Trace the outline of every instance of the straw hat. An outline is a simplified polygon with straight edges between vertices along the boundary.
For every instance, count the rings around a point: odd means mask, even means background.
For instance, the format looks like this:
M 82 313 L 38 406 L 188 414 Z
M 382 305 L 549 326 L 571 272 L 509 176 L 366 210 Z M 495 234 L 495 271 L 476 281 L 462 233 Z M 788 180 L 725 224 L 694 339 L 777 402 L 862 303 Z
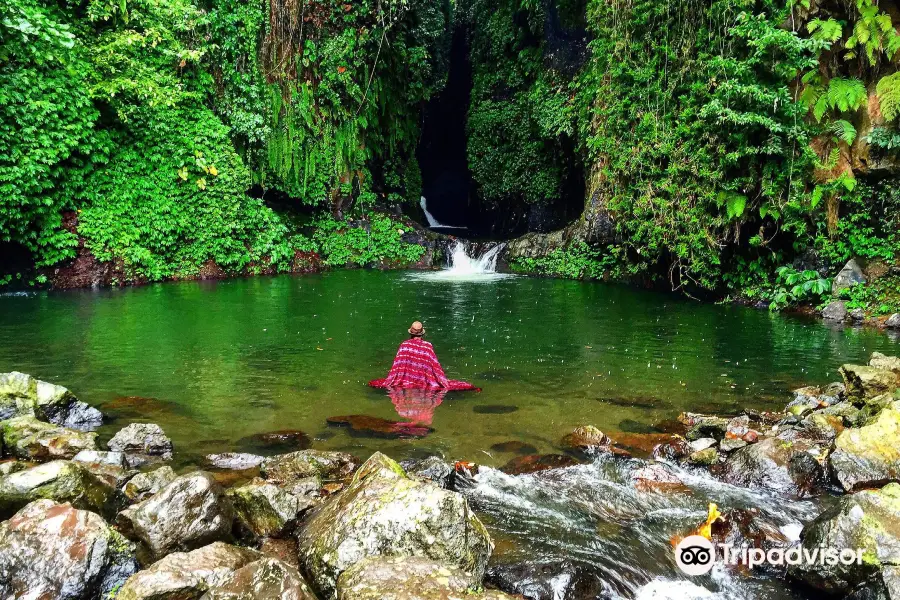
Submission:
M 420 337 L 424 335 L 425 331 L 423 324 L 419 321 L 414 321 L 408 331 L 412 336 Z

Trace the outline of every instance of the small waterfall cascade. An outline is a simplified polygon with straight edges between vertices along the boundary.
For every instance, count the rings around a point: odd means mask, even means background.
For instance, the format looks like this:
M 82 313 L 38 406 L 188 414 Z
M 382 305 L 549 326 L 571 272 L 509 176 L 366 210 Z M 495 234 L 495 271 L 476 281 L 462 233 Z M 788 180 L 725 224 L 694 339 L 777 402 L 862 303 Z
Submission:
M 461 241 L 457 241 L 452 250 L 449 260 L 448 270 L 444 272 L 448 275 L 458 275 L 465 276 L 496 273 L 497 262 L 500 254 L 505 246 L 503 243 L 494 245 L 489 248 L 479 256 L 475 257 L 469 256 L 466 245 Z
M 425 197 L 421 195 L 420 200 L 420 206 L 427 220 L 429 228 L 456 229 L 465 229 L 464 227 L 452 226 L 443 224 L 436 220 L 427 208 L 427 201 Z

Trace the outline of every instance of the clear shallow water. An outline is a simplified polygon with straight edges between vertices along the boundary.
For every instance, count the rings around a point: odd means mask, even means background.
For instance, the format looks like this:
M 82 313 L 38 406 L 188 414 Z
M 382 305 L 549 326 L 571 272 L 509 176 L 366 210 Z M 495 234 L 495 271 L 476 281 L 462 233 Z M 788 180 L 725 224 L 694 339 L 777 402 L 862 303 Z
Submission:
M 183 456 L 233 449 L 236 441 L 253 433 L 297 428 L 311 435 L 315 447 L 351 450 L 363 456 L 376 448 L 398 458 L 435 453 L 499 466 L 515 455 L 490 449 L 494 444 L 511 440 L 526 442 L 541 452 L 554 451 L 559 438 L 579 424 L 592 423 L 610 434 L 639 430 L 687 410 L 729 412 L 748 406 L 761 409 L 783 407 L 791 388 L 834 380 L 840 363 L 863 360 L 873 351 L 897 353 L 897 341 L 873 331 L 830 328 L 818 321 L 781 317 L 743 307 L 704 305 L 670 296 L 602 284 L 518 277 L 485 282 L 444 281 L 410 273 L 388 273 L 358 270 L 319 275 L 165 284 L 128 289 L 0 296 L 0 371 L 18 370 L 65 385 L 83 399 L 119 419 L 104 427 L 106 436 L 132 419 L 160 423 Z M 452 393 L 437 406 L 403 403 L 398 409 L 384 392 L 366 388 L 365 381 L 384 376 L 411 320 L 422 319 L 449 377 L 469 380 L 484 388 L 483 393 Z M 404 415 L 429 425 L 435 430 L 423 439 L 366 438 L 326 423 L 327 417 L 354 413 L 404 421 Z

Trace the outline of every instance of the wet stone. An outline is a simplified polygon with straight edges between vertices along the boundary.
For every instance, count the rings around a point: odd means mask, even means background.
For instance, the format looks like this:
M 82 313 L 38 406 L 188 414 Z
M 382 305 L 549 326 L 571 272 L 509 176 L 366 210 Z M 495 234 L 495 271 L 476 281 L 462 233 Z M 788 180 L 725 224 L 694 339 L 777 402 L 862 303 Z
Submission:
M 536 455 L 538 454 L 518 457 L 512 459 L 500 469 L 504 472 L 511 475 L 517 475 L 528 474 L 551 469 L 563 468 L 573 466 L 579 464 L 577 460 L 570 456 L 559 454 Z
M 247 449 L 264 451 L 268 454 L 275 453 L 283 453 L 292 451 L 308 449 L 311 445 L 311 441 L 308 435 L 302 431 L 298 430 L 281 430 L 254 434 L 240 439 L 237 443 L 238 447 Z
M 401 422 L 365 415 L 346 415 L 342 416 L 329 417 L 327 421 L 329 425 L 348 427 L 352 435 L 357 435 L 363 437 L 390 438 L 396 439 L 407 438 L 420 438 L 425 437 L 434 431 L 431 427 L 419 424 L 407 422 Z
M 204 460 L 208 467 L 219 469 L 236 470 L 243 470 L 250 469 L 260 466 L 265 459 L 264 457 L 248 453 L 226 452 L 228 453 L 213 454 L 207 455 Z

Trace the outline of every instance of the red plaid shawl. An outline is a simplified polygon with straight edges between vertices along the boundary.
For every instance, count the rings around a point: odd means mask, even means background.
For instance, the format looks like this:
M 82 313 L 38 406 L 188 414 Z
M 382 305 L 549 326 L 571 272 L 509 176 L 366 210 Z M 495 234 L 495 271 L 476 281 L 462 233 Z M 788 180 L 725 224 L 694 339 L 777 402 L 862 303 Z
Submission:
M 467 382 L 447 379 L 430 343 L 419 338 L 412 338 L 401 343 L 387 378 L 370 381 L 369 386 L 380 388 L 399 388 L 465 390 L 479 390 Z

